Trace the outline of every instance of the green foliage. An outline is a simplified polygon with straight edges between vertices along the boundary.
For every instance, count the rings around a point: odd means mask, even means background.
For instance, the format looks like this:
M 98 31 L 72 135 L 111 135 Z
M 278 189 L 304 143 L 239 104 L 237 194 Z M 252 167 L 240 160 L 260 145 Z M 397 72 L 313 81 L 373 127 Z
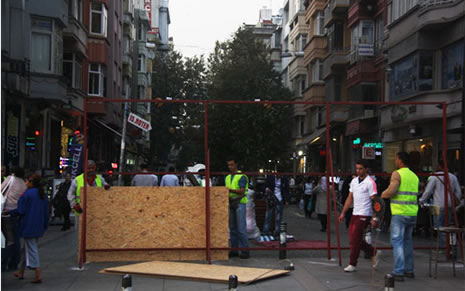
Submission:
M 252 171 L 264 166 L 269 159 L 276 159 L 283 155 L 287 147 L 286 142 L 289 138 L 288 124 L 291 120 L 291 108 L 286 105 L 274 105 L 270 107 L 266 107 L 261 104 L 243 105 L 238 104 L 224 105 L 212 105 L 209 114 L 209 144 L 211 151 L 211 158 L 212 170 L 222 170 L 225 166 L 225 161 L 229 156 L 237 159 L 245 170 Z M 279 74 L 273 70 L 273 65 L 269 57 L 269 53 L 262 41 L 258 40 L 251 31 L 240 27 L 232 39 L 223 43 L 217 43 L 214 51 L 209 58 L 208 87 L 208 95 L 209 99 L 228 100 L 290 100 L 292 95 L 282 84 Z

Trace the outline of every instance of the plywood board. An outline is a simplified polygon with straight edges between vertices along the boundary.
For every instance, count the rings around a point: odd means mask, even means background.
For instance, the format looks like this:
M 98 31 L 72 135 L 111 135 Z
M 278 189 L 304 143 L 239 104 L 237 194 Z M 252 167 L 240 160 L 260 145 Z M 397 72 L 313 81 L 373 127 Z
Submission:
M 238 267 L 202 264 L 171 262 L 154 261 L 152 262 L 141 263 L 117 267 L 107 268 L 103 270 L 103 273 L 114 274 L 128 274 L 152 276 L 164 278 L 177 279 L 199 280 L 213 282 L 227 283 L 230 275 L 237 275 L 239 283 L 249 283 L 282 275 L 290 272 L 286 270 L 281 270 L 257 268 Z
M 86 261 L 92 262 L 109 261 L 185 260 L 202 260 L 206 259 L 205 251 L 114 251 L 110 252 L 96 251 L 88 251 L 93 249 L 152 248 L 202 248 L 206 247 L 205 208 L 205 188 L 199 187 L 113 187 L 109 190 L 93 187 L 88 188 L 86 232 Z M 228 190 L 224 187 L 212 187 L 210 193 L 210 201 L 211 216 L 210 223 L 211 247 L 223 248 L 228 246 Z M 214 251 L 211 259 L 218 260 L 227 260 L 227 251 Z

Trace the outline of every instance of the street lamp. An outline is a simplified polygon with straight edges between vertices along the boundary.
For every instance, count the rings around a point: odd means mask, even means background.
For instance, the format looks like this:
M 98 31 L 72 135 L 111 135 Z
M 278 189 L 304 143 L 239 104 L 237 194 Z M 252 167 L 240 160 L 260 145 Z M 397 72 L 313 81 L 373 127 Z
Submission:
M 301 156 L 303 155 L 303 151 L 301 149 L 299 152 L 298 150 L 298 155 Z

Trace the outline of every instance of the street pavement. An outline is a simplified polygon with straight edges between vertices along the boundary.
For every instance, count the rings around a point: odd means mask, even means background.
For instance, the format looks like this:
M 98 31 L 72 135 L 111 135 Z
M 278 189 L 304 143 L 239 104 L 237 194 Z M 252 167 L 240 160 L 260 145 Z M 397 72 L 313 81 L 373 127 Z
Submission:
M 377 270 L 373 271 L 371 267 L 371 260 L 363 258 L 363 253 L 361 253 L 356 273 L 344 273 L 343 269 L 348 263 L 349 251 L 342 251 L 342 266 L 338 265 L 337 251 L 331 251 L 332 259 L 328 260 L 328 252 L 324 250 L 313 251 L 288 251 L 288 259 L 295 265 L 295 270 L 288 275 L 239 286 L 238 290 L 362 290 L 384 290 L 384 275 L 392 271 L 393 259 L 391 250 L 383 250 L 380 264 Z M 60 225 L 51 225 L 39 244 L 43 284 L 31 284 L 34 275 L 33 271 L 26 271 L 25 280 L 19 280 L 13 277 L 13 272 L 3 272 L 1 280 L 1 290 L 121 290 L 121 276 L 97 273 L 107 267 L 123 265 L 129 263 L 87 263 L 83 271 L 73 270 L 76 266 L 76 241 L 72 231 L 60 232 Z M 428 277 L 428 251 L 418 249 L 415 253 L 415 279 L 406 278 L 404 282 L 395 282 L 395 290 L 419 290 L 424 291 L 435 290 L 465 290 L 465 277 L 463 265 L 457 265 L 457 277 L 452 276 L 452 263 L 440 263 L 438 269 L 438 279 Z M 133 276 L 133 290 L 228 290 L 227 284 L 222 284 L 183 280 L 164 279 L 139 276 Z M 319 232 L 320 226 L 318 220 L 305 218 L 297 206 L 293 205 L 285 210 L 285 219 L 288 224 L 288 232 L 294 235 L 297 240 L 326 240 L 326 233 Z M 251 267 L 281 269 L 288 265 L 288 261 L 279 261 L 278 256 L 278 251 L 252 251 L 250 259 L 246 260 L 235 258 L 228 261 L 216 261 L 212 264 Z M 348 246 L 348 240 L 347 231 L 344 225 L 340 224 L 341 246 Z M 389 233 L 380 233 L 378 240 L 378 246 L 389 246 Z M 415 237 L 415 244 L 420 245 L 432 245 L 432 238 Z M 336 237 L 333 224 L 331 229 L 333 246 L 335 245 Z

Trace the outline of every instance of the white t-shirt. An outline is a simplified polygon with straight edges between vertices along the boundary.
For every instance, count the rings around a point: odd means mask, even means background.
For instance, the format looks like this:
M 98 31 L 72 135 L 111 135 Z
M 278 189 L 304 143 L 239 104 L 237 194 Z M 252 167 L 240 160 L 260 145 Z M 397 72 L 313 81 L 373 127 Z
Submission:
M 281 178 L 276 178 L 275 176 L 275 185 L 274 194 L 279 201 L 282 201 L 281 186 Z
M 349 191 L 353 193 L 353 204 L 354 206 L 353 211 L 353 215 L 368 216 L 372 216 L 372 204 L 370 196 L 377 195 L 377 189 L 376 184 L 374 180 L 371 176 L 367 175 L 363 181 L 359 182 L 359 177 L 354 178 L 351 182 Z

